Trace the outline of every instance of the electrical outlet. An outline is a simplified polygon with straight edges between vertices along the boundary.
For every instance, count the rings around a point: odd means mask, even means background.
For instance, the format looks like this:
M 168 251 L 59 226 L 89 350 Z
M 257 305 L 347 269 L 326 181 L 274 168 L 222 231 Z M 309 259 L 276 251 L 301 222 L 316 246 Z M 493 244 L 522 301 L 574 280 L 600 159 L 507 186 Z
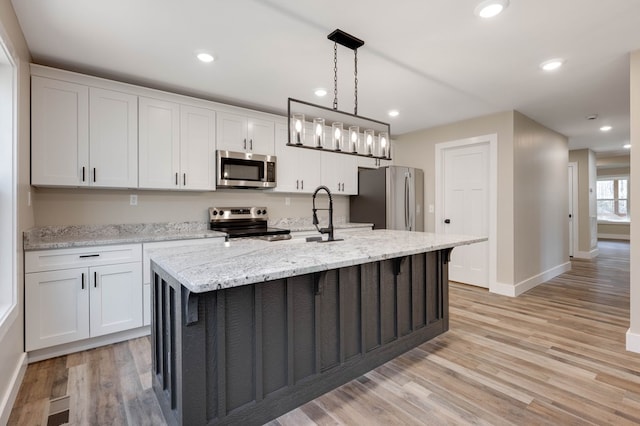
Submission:
M 136 206 L 138 203 L 138 196 L 135 194 L 131 194 L 130 197 L 130 205 L 132 206 Z
M 435 209 L 434 210 L 434 206 L 433 204 L 429 204 L 429 213 L 434 213 Z
M 289 206 L 291 202 L 290 197 L 285 197 L 285 205 Z

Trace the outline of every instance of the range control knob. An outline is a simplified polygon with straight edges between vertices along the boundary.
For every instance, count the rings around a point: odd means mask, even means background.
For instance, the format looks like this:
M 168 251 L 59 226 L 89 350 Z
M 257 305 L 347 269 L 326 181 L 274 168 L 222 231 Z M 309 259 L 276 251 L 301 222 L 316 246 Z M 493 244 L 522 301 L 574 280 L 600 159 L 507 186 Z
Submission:
M 262 212 L 262 214 L 266 215 L 267 214 L 267 210 L 265 209 L 263 209 Z
M 213 210 L 212 214 L 215 216 L 218 215 L 218 211 L 217 210 Z

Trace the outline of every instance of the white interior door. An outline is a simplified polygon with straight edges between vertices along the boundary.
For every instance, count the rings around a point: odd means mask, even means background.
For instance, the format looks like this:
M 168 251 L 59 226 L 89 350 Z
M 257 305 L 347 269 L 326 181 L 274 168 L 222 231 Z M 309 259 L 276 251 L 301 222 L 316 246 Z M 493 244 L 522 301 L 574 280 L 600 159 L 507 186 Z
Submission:
M 569 219 L 569 256 L 573 258 L 576 247 L 576 242 L 577 232 L 575 228 L 577 221 L 576 213 L 577 205 L 577 189 L 578 181 L 577 183 L 578 176 L 577 167 L 577 163 L 569 163 L 568 170 L 568 187 L 569 197 L 568 201 Z
M 489 142 L 449 148 L 442 151 L 442 222 L 442 229 L 445 234 L 461 234 L 479 236 L 489 236 L 489 228 L 490 184 L 489 180 L 490 152 Z M 457 247 L 453 250 L 449 267 L 449 280 L 489 288 L 489 241 L 465 246 Z

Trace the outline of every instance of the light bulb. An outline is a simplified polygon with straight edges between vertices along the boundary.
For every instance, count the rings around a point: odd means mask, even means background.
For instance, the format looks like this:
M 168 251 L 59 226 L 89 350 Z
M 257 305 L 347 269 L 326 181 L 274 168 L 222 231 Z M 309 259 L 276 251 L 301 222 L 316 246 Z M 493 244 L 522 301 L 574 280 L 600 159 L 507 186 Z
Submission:
M 319 123 L 316 127 L 316 135 L 319 136 L 322 134 L 322 127 Z
M 351 135 L 351 140 L 352 142 L 356 142 L 357 140 L 357 136 L 358 136 L 356 132 L 352 132 Z
M 300 120 L 296 120 L 295 126 L 295 130 L 298 132 L 300 132 L 302 128 L 302 124 Z
M 382 148 L 386 147 L 386 138 L 382 137 L 381 138 L 380 143 L 381 141 L 381 147 L 384 147 Z
M 334 135 L 336 140 L 339 140 L 340 138 L 341 132 L 339 128 L 336 128 L 335 131 Z

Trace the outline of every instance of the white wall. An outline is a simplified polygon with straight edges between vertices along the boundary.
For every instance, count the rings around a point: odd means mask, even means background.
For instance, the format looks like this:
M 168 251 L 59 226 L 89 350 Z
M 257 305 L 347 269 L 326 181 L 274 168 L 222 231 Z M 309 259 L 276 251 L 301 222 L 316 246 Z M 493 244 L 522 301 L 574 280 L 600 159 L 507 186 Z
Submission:
M 257 190 L 221 190 L 212 192 L 198 193 L 170 191 L 151 191 L 57 188 L 33 188 L 33 198 L 36 226 L 61 225 L 167 222 L 198 221 L 208 221 L 208 207 L 241 206 L 260 205 L 268 208 L 270 219 L 286 217 L 312 217 L 312 194 L 280 194 Z M 348 221 L 348 196 L 334 195 L 334 218 L 345 217 Z M 129 194 L 138 194 L 138 206 L 129 206 Z M 286 204 L 287 198 L 290 204 Z
M 513 231 L 513 111 L 508 111 L 423 130 L 403 135 L 396 139 L 393 164 L 421 168 L 424 172 L 425 183 L 424 190 L 425 231 L 435 232 L 435 217 L 433 213 L 429 213 L 428 205 L 435 205 L 435 144 L 469 138 L 482 135 L 497 134 L 498 144 L 498 197 L 497 220 L 499 226 L 497 238 L 497 257 L 499 261 L 497 267 L 497 281 L 507 283 L 513 283 L 514 278 L 513 271 L 514 242 Z
M 640 353 L 640 225 L 640 208 L 631 208 L 631 244 L 630 265 L 631 269 L 630 280 L 630 328 L 627 334 L 627 349 Z M 640 200 L 640 82 L 640 50 L 631 54 L 630 76 L 631 90 L 630 96 L 631 142 L 632 146 L 631 155 L 631 183 L 630 187 L 632 199 Z
M 435 144 L 464 139 L 482 135 L 496 134 L 498 139 L 497 238 L 497 258 L 496 285 L 489 283 L 492 290 L 503 294 L 516 295 L 568 269 L 567 144 L 567 138 L 546 128 L 515 111 L 508 111 L 406 134 L 397 138 L 394 164 L 423 168 L 425 175 L 425 228 L 432 233 L 435 229 L 435 218 L 428 208 L 430 204 L 435 205 Z
M 566 268 L 569 261 L 568 191 L 568 141 L 566 137 L 541 125 L 520 113 L 514 112 L 514 191 L 515 265 L 515 285 L 527 287 L 529 279 L 540 276 L 541 281 L 548 279 L 545 274 L 556 276 L 556 268 Z
M 4 335 L 0 337 L 0 424 L 4 424 L 7 420 L 25 367 L 25 359 L 23 349 L 23 273 L 22 230 L 29 228 L 33 225 L 33 213 L 31 208 L 27 207 L 26 196 L 29 186 L 29 150 L 30 140 L 29 67 L 30 55 L 12 6 L 10 0 L 0 0 L 0 36 L 8 49 L 11 56 L 18 64 L 18 75 L 17 86 L 18 104 L 16 113 L 17 117 L 18 156 L 17 161 L 18 172 L 17 191 L 18 214 L 16 231 L 18 242 L 16 250 L 17 260 L 18 315 L 14 322 L 5 330 Z

